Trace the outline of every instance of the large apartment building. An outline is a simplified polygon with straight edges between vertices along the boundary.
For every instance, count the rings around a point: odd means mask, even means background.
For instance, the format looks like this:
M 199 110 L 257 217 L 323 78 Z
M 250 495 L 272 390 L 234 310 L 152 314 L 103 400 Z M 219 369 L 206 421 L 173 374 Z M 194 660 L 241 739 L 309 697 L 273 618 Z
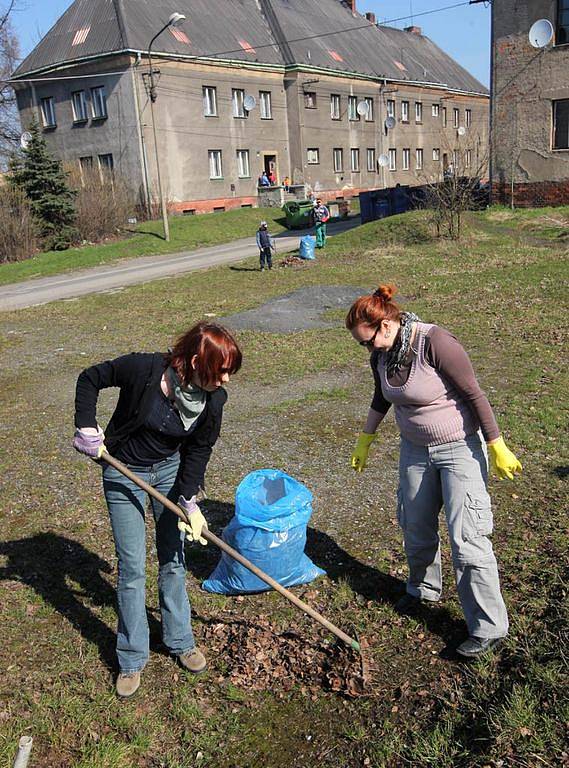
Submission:
M 494 202 L 524 206 L 569 204 L 569 0 L 501 0 L 492 4 L 492 71 L 491 164 L 492 198 Z M 538 28 L 537 38 L 530 39 L 531 28 L 538 20 L 546 20 Z
M 151 46 L 156 100 L 154 106 L 158 156 L 165 194 L 172 210 L 192 213 L 257 204 L 257 179 L 263 170 L 273 171 L 280 182 L 287 176 L 293 183 L 309 185 L 328 199 L 347 197 L 366 189 L 423 182 L 427 178 L 440 178 L 446 166 L 473 168 L 482 164 L 488 148 L 488 93 L 484 86 L 413 26 L 403 30 L 377 25 L 373 14 L 359 15 L 350 3 L 330 0 L 169 0 L 167 7 L 152 0 L 76 0 L 13 75 L 23 128 L 37 118 L 53 151 L 66 162 L 115 169 L 131 181 L 145 199 L 156 196 L 156 156 L 149 97 L 149 44 L 175 10 L 188 18 L 179 26 L 165 28 Z

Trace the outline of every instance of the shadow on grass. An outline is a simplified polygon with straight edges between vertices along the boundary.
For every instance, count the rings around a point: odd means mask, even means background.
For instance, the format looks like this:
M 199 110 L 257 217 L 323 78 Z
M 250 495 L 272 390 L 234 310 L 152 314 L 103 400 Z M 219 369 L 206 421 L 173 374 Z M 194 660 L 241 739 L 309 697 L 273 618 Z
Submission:
M 231 271 L 244 272 L 259 272 L 261 268 L 257 267 L 238 267 L 230 265 L 229 268 Z
M 101 660 L 112 671 L 116 671 L 117 665 L 115 652 L 116 634 L 87 606 L 89 602 L 98 606 L 116 606 L 115 590 L 102 575 L 111 573 L 113 569 L 108 562 L 76 541 L 51 533 L 41 533 L 32 537 L 0 543 L 0 555 L 7 557 L 7 564 L 0 569 L 0 579 L 17 581 L 31 587 L 49 605 L 68 620 L 73 627 L 87 641 L 97 646 Z M 151 614 L 148 616 L 153 649 L 160 643 L 160 624 Z

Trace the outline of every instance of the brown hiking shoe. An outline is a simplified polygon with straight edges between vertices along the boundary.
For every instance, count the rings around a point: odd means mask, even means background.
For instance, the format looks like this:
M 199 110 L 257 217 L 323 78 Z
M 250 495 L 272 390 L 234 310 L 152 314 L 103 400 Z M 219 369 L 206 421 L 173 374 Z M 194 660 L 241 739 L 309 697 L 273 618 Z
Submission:
M 207 666 L 206 660 L 202 652 L 197 648 L 194 649 L 178 656 L 179 664 L 185 669 L 195 674 L 199 674 L 205 670 Z
M 141 680 L 141 672 L 125 673 L 120 672 L 116 681 L 116 693 L 121 698 L 130 698 L 138 690 Z

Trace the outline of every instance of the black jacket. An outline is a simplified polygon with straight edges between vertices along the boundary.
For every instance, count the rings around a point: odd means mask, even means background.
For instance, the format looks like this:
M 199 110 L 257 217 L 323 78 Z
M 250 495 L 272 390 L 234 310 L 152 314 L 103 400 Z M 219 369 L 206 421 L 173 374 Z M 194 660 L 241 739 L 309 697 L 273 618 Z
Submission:
M 159 389 L 162 376 L 167 366 L 166 354 L 161 353 L 133 353 L 86 368 L 80 375 L 77 382 L 75 404 L 75 427 L 97 427 L 96 408 L 99 390 L 110 387 L 120 387 L 118 404 L 105 431 L 105 445 L 111 454 L 137 429 L 145 422 L 154 393 Z M 181 462 L 178 477 L 180 493 L 189 498 L 203 488 L 205 471 L 214 445 L 220 434 L 223 407 L 228 396 L 222 387 L 207 395 L 206 406 L 198 419 L 194 428 L 180 445 Z

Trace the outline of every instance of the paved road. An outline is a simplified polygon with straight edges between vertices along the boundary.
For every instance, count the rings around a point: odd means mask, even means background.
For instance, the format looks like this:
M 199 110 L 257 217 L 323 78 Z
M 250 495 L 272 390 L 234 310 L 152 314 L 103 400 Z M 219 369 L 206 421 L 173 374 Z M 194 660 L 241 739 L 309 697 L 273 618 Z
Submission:
M 142 283 L 208 267 L 242 260 L 256 253 L 255 238 L 248 238 L 190 252 L 149 256 L 118 261 L 111 265 L 98 267 L 15 283 L 0 287 L 0 311 L 14 310 L 47 303 L 56 300 L 76 298 L 91 293 L 121 290 L 124 286 Z M 279 255 L 295 249 L 304 231 L 295 231 L 294 234 L 283 233 L 275 237 Z M 357 216 L 329 225 L 328 232 L 333 235 L 349 230 L 359 225 L 361 219 Z

